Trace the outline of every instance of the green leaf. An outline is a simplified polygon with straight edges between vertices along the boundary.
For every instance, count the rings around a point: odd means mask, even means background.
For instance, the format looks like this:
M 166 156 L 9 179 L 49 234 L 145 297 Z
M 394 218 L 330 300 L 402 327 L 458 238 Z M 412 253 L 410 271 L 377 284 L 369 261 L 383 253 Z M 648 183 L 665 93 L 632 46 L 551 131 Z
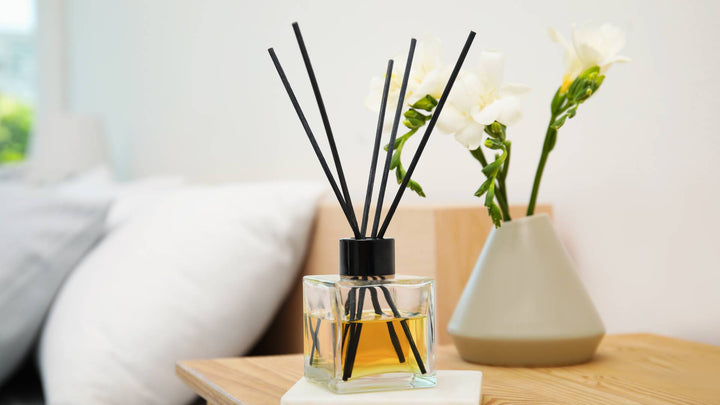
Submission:
M 578 106 L 576 104 L 574 107 L 569 110 L 568 111 L 566 115 L 567 117 L 571 119 L 576 115 Z
M 502 214 L 500 209 L 497 205 L 493 203 L 488 209 L 489 214 L 493 223 L 496 228 L 500 228 L 502 224 Z
M 604 75 L 599 75 L 595 80 L 595 90 L 597 90 L 602 84 L 603 83 L 606 76 Z
M 390 166 L 389 170 L 395 170 L 395 176 L 398 183 L 401 185 L 407 173 L 402 164 L 402 152 L 404 145 L 417 131 L 416 129 L 412 129 L 395 140 L 394 148 L 394 152 L 391 158 Z M 416 182 L 410 179 L 408 179 L 407 189 L 408 187 L 422 197 L 426 196 L 421 186 Z M 385 149 L 387 152 L 387 145 Z
M 436 99 L 429 95 L 426 95 L 426 96 L 415 102 L 411 107 L 421 109 L 429 112 L 433 110 L 438 103 Z
M 425 125 L 425 121 L 421 119 L 409 118 L 402 123 L 406 126 L 411 129 L 417 129 Z
M 571 83 L 566 93 L 566 97 L 570 100 L 571 103 L 574 102 L 575 97 L 574 96 L 576 93 L 577 89 L 581 86 L 584 81 L 582 78 L 578 77 Z
M 488 190 L 493 181 L 493 180 L 489 178 L 484 182 L 483 182 L 474 195 L 477 197 L 482 197 Z
M 592 66 L 584 71 L 578 76 L 579 78 L 588 79 L 593 79 L 597 76 L 600 71 L 600 67 L 598 66 Z
M 426 197 L 425 193 L 420 184 L 411 179 L 410 179 L 406 187 L 409 188 L 421 197 Z M 396 179 L 398 184 L 401 185 L 406 175 L 406 172 L 400 164 L 395 172 L 396 174 Z
M 504 139 L 505 135 L 505 131 L 506 127 L 502 124 L 496 121 L 491 124 L 485 127 L 485 131 L 490 137 L 498 139 Z
M 580 100 L 586 93 L 591 83 L 585 79 L 579 78 L 577 80 L 579 84 L 574 88 L 573 87 L 572 92 L 569 91 L 571 97 L 574 101 L 576 103 L 580 102 Z
M 470 152 L 475 159 L 479 161 L 482 166 L 484 167 L 487 165 L 487 161 L 482 150 L 482 146 L 479 146 L 479 147 L 471 151 Z
M 494 179 L 493 179 L 488 188 L 487 192 L 485 196 L 485 205 L 489 207 L 490 205 L 494 204 L 495 190 L 495 186 Z
M 551 111 L 554 115 L 557 111 L 559 111 L 561 107 L 566 99 L 566 95 L 565 93 L 561 94 L 560 92 L 560 88 L 558 88 L 553 99 L 551 103 Z
M 494 139 L 490 138 L 485 141 L 484 145 L 489 148 L 495 150 L 504 150 L 505 146 L 504 142 L 498 139 Z
M 503 170 L 503 165 L 508 158 L 509 154 L 510 141 L 505 140 L 506 130 L 506 126 L 496 121 L 492 124 L 485 127 L 485 131 L 490 137 L 484 141 L 484 145 L 490 149 L 503 152 L 494 154 L 494 161 L 486 165 L 482 147 L 470 152 L 484 165 L 482 170 L 487 178 L 476 191 L 475 196 L 480 197 L 484 196 L 484 205 L 488 208 L 488 212 L 495 225 L 499 227 L 502 220 L 502 212 L 495 202 L 495 193 L 496 181 L 501 170 Z M 499 181 L 504 182 L 504 176 Z
M 491 163 L 490 163 L 482 169 L 482 172 L 488 177 L 492 177 L 492 178 L 496 177 L 497 174 L 501 166 L 502 162 L 503 161 L 497 160 L 496 160 Z
M 404 114 L 405 117 L 424 121 L 431 117 L 427 116 L 411 108 L 407 111 Z
M 401 157 L 401 149 L 394 151 L 391 161 L 389 169 L 391 170 L 394 169 L 399 166 Z
M 557 130 L 561 128 L 564 124 L 565 122 L 568 117 L 568 115 L 563 115 L 563 116 L 553 122 L 552 127 L 553 129 Z
M 548 135 L 548 144 L 547 142 L 548 148 L 548 152 L 553 150 L 554 147 L 556 143 L 557 135 L 557 130 L 552 129 Z
M 404 143 L 404 135 L 403 137 L 397 138 L 394 143 L 393 149 L 396 150 L 403 141 Z M 389 144 L 387 144 L 384 146 L 384 150 L 388 152 L 388 148 Z
M 418 195 L 421 197 L 426 197 L 426 196 L 422 188 L 418 183 L 413 180 L 409 180 L 408 185 L 408 187 Z

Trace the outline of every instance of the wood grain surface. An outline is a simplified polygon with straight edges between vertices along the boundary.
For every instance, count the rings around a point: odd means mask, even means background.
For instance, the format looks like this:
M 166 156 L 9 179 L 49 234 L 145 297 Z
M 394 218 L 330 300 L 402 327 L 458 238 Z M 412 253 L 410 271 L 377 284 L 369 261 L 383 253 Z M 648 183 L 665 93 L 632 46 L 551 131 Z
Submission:
M 720 347 L 713 346 L 649 334 L 606 336 L 592 362 L 580 365 L 554 368 L 515 368 L 480 366 L 461 361 L 453 346 L 442 346 L 438 352 L 438 369 L 473 369 L 483 371 L 483 393 L 482 404 L 493 405 L 516 404 L 694 404 L 711 405 L 720 404 Z M 279 404 L 281 397 L 303 374 L 302 355 L 282 355 L 206 360 L 184 361 L 177 364 L 176 371 L 178 376 L 209 403 L 216 405 L 244 404 L 248 405 Z

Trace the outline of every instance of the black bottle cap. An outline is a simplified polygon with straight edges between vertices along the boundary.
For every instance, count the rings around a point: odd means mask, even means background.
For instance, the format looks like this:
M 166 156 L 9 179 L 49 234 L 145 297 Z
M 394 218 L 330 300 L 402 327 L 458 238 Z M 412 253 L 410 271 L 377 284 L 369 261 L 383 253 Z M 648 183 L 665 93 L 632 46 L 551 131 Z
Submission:
M 393 238 L 381 239 L 354 239 L 348 238 L 339 240 L 339 256 L 340 260 L 339 269 L 340 276 L 387 276 L 395 274 L 395 242 Z

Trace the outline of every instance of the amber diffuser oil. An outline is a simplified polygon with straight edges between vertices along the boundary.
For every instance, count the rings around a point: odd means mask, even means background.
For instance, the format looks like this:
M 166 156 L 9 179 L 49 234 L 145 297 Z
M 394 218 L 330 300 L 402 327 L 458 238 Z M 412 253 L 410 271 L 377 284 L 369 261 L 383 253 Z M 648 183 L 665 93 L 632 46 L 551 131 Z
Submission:
M 394 239 L 343 239 L 340 243 L 340 275 L 328 276 L 306 276 L 303 281 L 305 377 L 311 381 L 320 384 L 337 393 L 431 387 L 435 385 L 435 291 L 433 278 L 394 275 Z
M 415 359 L 409 339 L 402 333 L 391 339 L 389 330 L 404 331 L 401 321 L 391 316 L 377 314 L 371 311 L 365 311 L 359 321 L 342 321 L 339 330 L 350 330 L 353 324 L 362 324 L 362 332 L 360 336 L 351 379 L 360 377 L 376 375 L 386 373 L 407 373 L 422 374 L 419 364 L 428 364 L 426 343 L 427 333 L 427 316 L 421 315 L 413 315 L 403 318 L 410 332 L 411 339 L 415 342 L 420 358 L 420 363 Z M 334 348 L 333 332 L 337 327 L 336 322 L 328 317 L 309 315 L 309 325 L 321 325 L 316 340 L 306 327 L 304 338 L 304 345 L 306 352 L 312 352 L 312 345 L 316 343 L 316 349 L 308 363 L 311 367 L 323 367 L 323 362 L 327 362 L 329 356 L 317 347 Z M 348 350 L 347 333 L 341 346 L 342 352 L 342 357 L 347 357 Z

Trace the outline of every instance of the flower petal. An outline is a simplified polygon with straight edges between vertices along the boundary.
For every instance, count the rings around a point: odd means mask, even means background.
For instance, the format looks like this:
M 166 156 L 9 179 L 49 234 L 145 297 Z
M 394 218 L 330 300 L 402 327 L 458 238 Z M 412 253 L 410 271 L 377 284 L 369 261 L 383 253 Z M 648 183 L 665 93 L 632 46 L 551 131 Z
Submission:
M 471 109 L 478 101 L 481 88 L 480 83 L 475 74 L 465 71 L 461 71 L 456 79 L 456 83 L 453 87 L 448 99 L 448 103 L 452 104 L 457 109 L 467 115 L 469 115 Z
M 552 27 L 548 27 L 548 34 L 551 40 L 554 42 L 558 43 L 563 46 L 566 50 L 570 50 L 572 49 L 569 43 L 562 35 L 559 31 Z
M 479 105 L 474 106 L 471 110 L 471 116 L 475 122 L 484 125 L 489 125 L 496 121 L 502 110 L 502 105 L 500 101 L 496 100 L 491 103 L 483 108 Z
M 384 81 L 381 77 L 373 77 L 371 80 L 370 89 L 368 94 L 365 99 L 365 104 L 368 109 L 372 111 L 379 112 L 380 106 Z
M 442 46 L 441 41 L 437 37 L 430 34 L 425 34 L 420 42 L 419 41 L 416 53 L 417 66 L 426 71 L 432 71 L 442 67 Z
M 485 126 L 472 121 L 471 124 L 464 128 L 462 131 L 455 133 L 455 139 L 464 146 L 470 150 L 476 149 L 483 144 L 484 130 Z
M 438 119 L 437 124 L 438 128 L 443 132 L 447 134 L 453 134 L 460 131 L 473 121 L 466 115 L 452 105 L 450 104 L 446 104 Z
M 441 77 L 441 73 L 438 69 L 428 73 L 414 90 L 412 95 L 407 98 L 407 103 L 412 104 L 429 94 L 436 99 L 440 98 L 442 91 L 441 89 L 439 95 L 437 90 L 442 88 Z
M 514 96 L 516 97 L 521 96 L 529 92 L 531 89 L 530 87 L 522 84 L 516 83 L 504 83 L 501 87 L 499 93 L 499 97 L 504 98 L 502 97 Z
M 606 58 L 605 54 L 602 48 L 596 47 L 589 43 L 577 43 L 575 47 L 579 62 L 580 62 L 580 70 L 583 71 L 593 66 L 601 66 Z
M 480 56 L 479 75 L 481 79 L 489 90 L 499 89 L 503 81 L 504 61 L 504 57 L 502 53 L 493 51 L 483 51 Z
M 500 113 L 497 118 L 497 121 L 507 126 L 510 126 L 518 122 L 522 117 L 522 112 L 520 106 L 519 99 L 516 97 L 505 97 L 497 103 L 501 105 Z
M 616 55 L 625 47 L 625 34 L 622 29 L 612 24 L 606 23 L 599 26 L 598 33 L 608 55 Z

